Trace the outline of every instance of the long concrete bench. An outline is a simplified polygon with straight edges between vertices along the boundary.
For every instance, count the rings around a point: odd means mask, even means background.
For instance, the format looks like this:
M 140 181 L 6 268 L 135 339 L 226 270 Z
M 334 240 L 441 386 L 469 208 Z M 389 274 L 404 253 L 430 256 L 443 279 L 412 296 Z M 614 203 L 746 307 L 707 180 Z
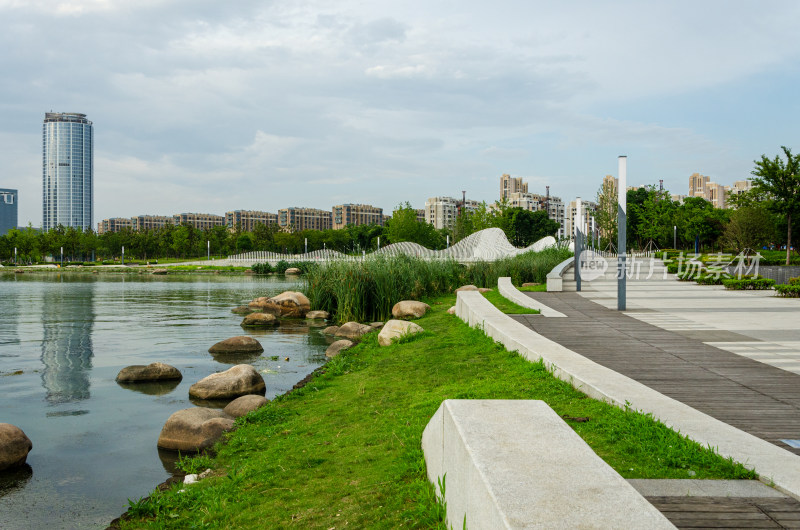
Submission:
M 425 428 L 422 441 L 429 479 L 435 484 L 440 498 L 439 484 L 443 483 L 448 527 L 482 530 L 537 528 L 633 528 L 641 529 L 674 528 L 672 524 L 631 485 L 595 454 L 589 446 L 543 401 L 527 400 L 445 400 Z
M 559 344 L 548 339 L 503 314 L 478 292 L 459 292 L 456 305 L 456 315 L 471 326 L 481 328 L 488 336 L 501 343 L 510 351 L 515 351 L 525 358 L 534 361 L 542 360 L 553 374 L 589 396 L 617 406 L 652 414 L 654 418 L 704 446 L 714 447 L 722 457 L 729 457 L 756 471 L 761 480 L 800 500 L 800 457 L 790 452 L 705 414 L 685 404 L 664 395 L 634 380 L 596 363 Z
M 562 292 L 564 287 L 563 282 L 563 277 L 566 272 L 574 267 L 574 256 L 573 256 L 556 265 L 547 275 L 546 278 L 547 292 Z
M 565 317 L 567 316 L 543 304 L 519 291 L 511 282 L 511 277 L 502 277 L 498 279 L 498 290 L 501 295 L 520 306 L 538 310 L 540 314 L 546 317 Z

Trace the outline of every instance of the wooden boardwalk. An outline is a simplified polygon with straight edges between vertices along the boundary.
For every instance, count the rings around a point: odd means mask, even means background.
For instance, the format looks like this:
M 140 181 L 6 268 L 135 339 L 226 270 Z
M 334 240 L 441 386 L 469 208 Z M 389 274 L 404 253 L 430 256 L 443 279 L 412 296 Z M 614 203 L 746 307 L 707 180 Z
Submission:
M 698 528 L 759 528 L 782 529 L 800 529 L 800 502 L 791 498 L 750 498 L 728 497 L 646 497 L 646 499 L 658 509 L 679 529 Z
M 654 326 L 602 306 L 573 292 L 525 294 L 564 314 L 569 318 L 547 318 L 537 315 L 512 317 L 544 336 L 596 362 L 720 420 L 799 455 L 800 451 L 780 441 L 784 439 L 800 440 L 800 376 L 705 344 L 699 340 Z

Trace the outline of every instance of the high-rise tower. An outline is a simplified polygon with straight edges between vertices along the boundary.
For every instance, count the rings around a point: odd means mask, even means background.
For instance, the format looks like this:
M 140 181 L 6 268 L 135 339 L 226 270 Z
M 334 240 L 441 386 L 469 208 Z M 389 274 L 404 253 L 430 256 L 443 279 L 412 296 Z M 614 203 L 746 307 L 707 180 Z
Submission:
M 84 229 L 93 227 L 93 123 L 87 119 L 85 114 L 47 112 L 45 116 L 43 127 L 43 220 L 42 227 L 45 232 L 59 225 Z

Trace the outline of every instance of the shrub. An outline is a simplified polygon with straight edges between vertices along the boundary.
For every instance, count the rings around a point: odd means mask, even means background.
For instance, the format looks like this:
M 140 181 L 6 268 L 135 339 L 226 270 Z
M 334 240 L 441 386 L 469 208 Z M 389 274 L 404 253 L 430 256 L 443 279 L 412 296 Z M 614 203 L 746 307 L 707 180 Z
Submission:
M 701 285 L 722 285 L 723 281 L 728 277 L 721 274 L 710 273 L 712 274 L 704 273 L 699 275 L 695 278 L 696 282 Z
M 800 285 L 800 277 L 794 277 L 796 278 L 791 278 L 788 280 L 788 284 L 791 285 Z
M 252 266 L 251 269 L 255 274 L 268 274 L 274 271 L 271 266 L 267 261 L 263 263 L 257 263 Z
M 735 290 L 767 290 L 773 288 L 775 281 L 767 278 L 743 278 L 741 279 L 727 279 L 722 282 L 726 289 Z
M 786 284 L 775 285 L 774 288 L 778 296 L 784 297 L 795 298 L 800 298 L 800 281 L 794 283 Z M 798 278 L 793 278 L 793 280 L 798 280 Z

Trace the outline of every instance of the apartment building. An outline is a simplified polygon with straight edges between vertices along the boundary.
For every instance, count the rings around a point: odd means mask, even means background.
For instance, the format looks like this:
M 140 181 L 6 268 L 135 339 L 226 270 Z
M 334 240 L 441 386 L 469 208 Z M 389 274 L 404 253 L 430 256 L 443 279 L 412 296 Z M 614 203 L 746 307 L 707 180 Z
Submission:
M 172 216 L 144 215 L 141 215 L 131 218 L 134 230 L 140 231 L 141 230 L 148 230 L 160 228 L 165 226 L 168 224 L 173 224 L 174 220 Z
M 260 223 L 265 225 L 278 224 L 278 214 L 260 211 L 243 210 L 227 211 L 225 217 L 225 224 L 230 230 L 234 230 L 238 228 L 242 231 L 252 232 L 256 225 Z
M 528 192 L 528 184 L 524 182 L 521 177 L 512 177 L 507 174 L 503 174 L 500 179 L 500 194 L 501 200 L 504 199 L 510 200 L 512 194 L 518 193 L 527 194 Z
M 383 209 L 371 205 L 353 204 L 348 204 L 339 205 L 333 206 L 331 211 L 332 219 L 332 229 L 342 229 L 349 225 L 370 225 L 368 224 L 384 225 Z
M 694 173 L 689 178 L 689 197 L 700 197 L 705 199 L 712 203 L 716 208 L 727 208 L 727 196 L 735 190 L 736 193 L 742 193 L 750 188 L 751 184 L 749 180 L 735 182 L 733 188 L 710 181 L 710 177 Z
M 332 228 L 332 215 L 331 211 L 321 210 L 313 208 L 297 207 L 292 207 L 278 210 L 278 224 L 282 230 L 292 231 L 313 230 L 327 230 Z
M 97 234 L 101 235 L 107 232 L 118 232 L 125 228 L 134 229 L 134 224 L 132 218 L 111 218 L 109 219 L 105 219 L 99 222 L 97 226 Z
M 186 224 L 200 230 L 209 229 L 218 226 L 224 226 L 225 222 L 225 218 L 222 216 L 205 213 L 182 213 L 173 215 L 173 223 L 176 225 L 181 225 Z
M 468 212 L 476 210 L 480 205 L 479 201 L 467 200 L 462 205 L 462 201 L 451 197 L 434 197 L 426 200 L 425 209 L 425 221 L 432 225 L 438 229 L 449 228 L 454 225 L 460 208 L 464 208 Z
M 598 206 L 597 202 L 589 201 L 582 201 L 582 229 L 587 240 L 591 238 L 591 234 L 595 232 L 596 228 L 595 216 Z M 570 238 L 574 237 L 575 224 L 578 218 L 577 205 L 577 199 L 570 202 L 568 206 L 563 227 L 565 236 Z

